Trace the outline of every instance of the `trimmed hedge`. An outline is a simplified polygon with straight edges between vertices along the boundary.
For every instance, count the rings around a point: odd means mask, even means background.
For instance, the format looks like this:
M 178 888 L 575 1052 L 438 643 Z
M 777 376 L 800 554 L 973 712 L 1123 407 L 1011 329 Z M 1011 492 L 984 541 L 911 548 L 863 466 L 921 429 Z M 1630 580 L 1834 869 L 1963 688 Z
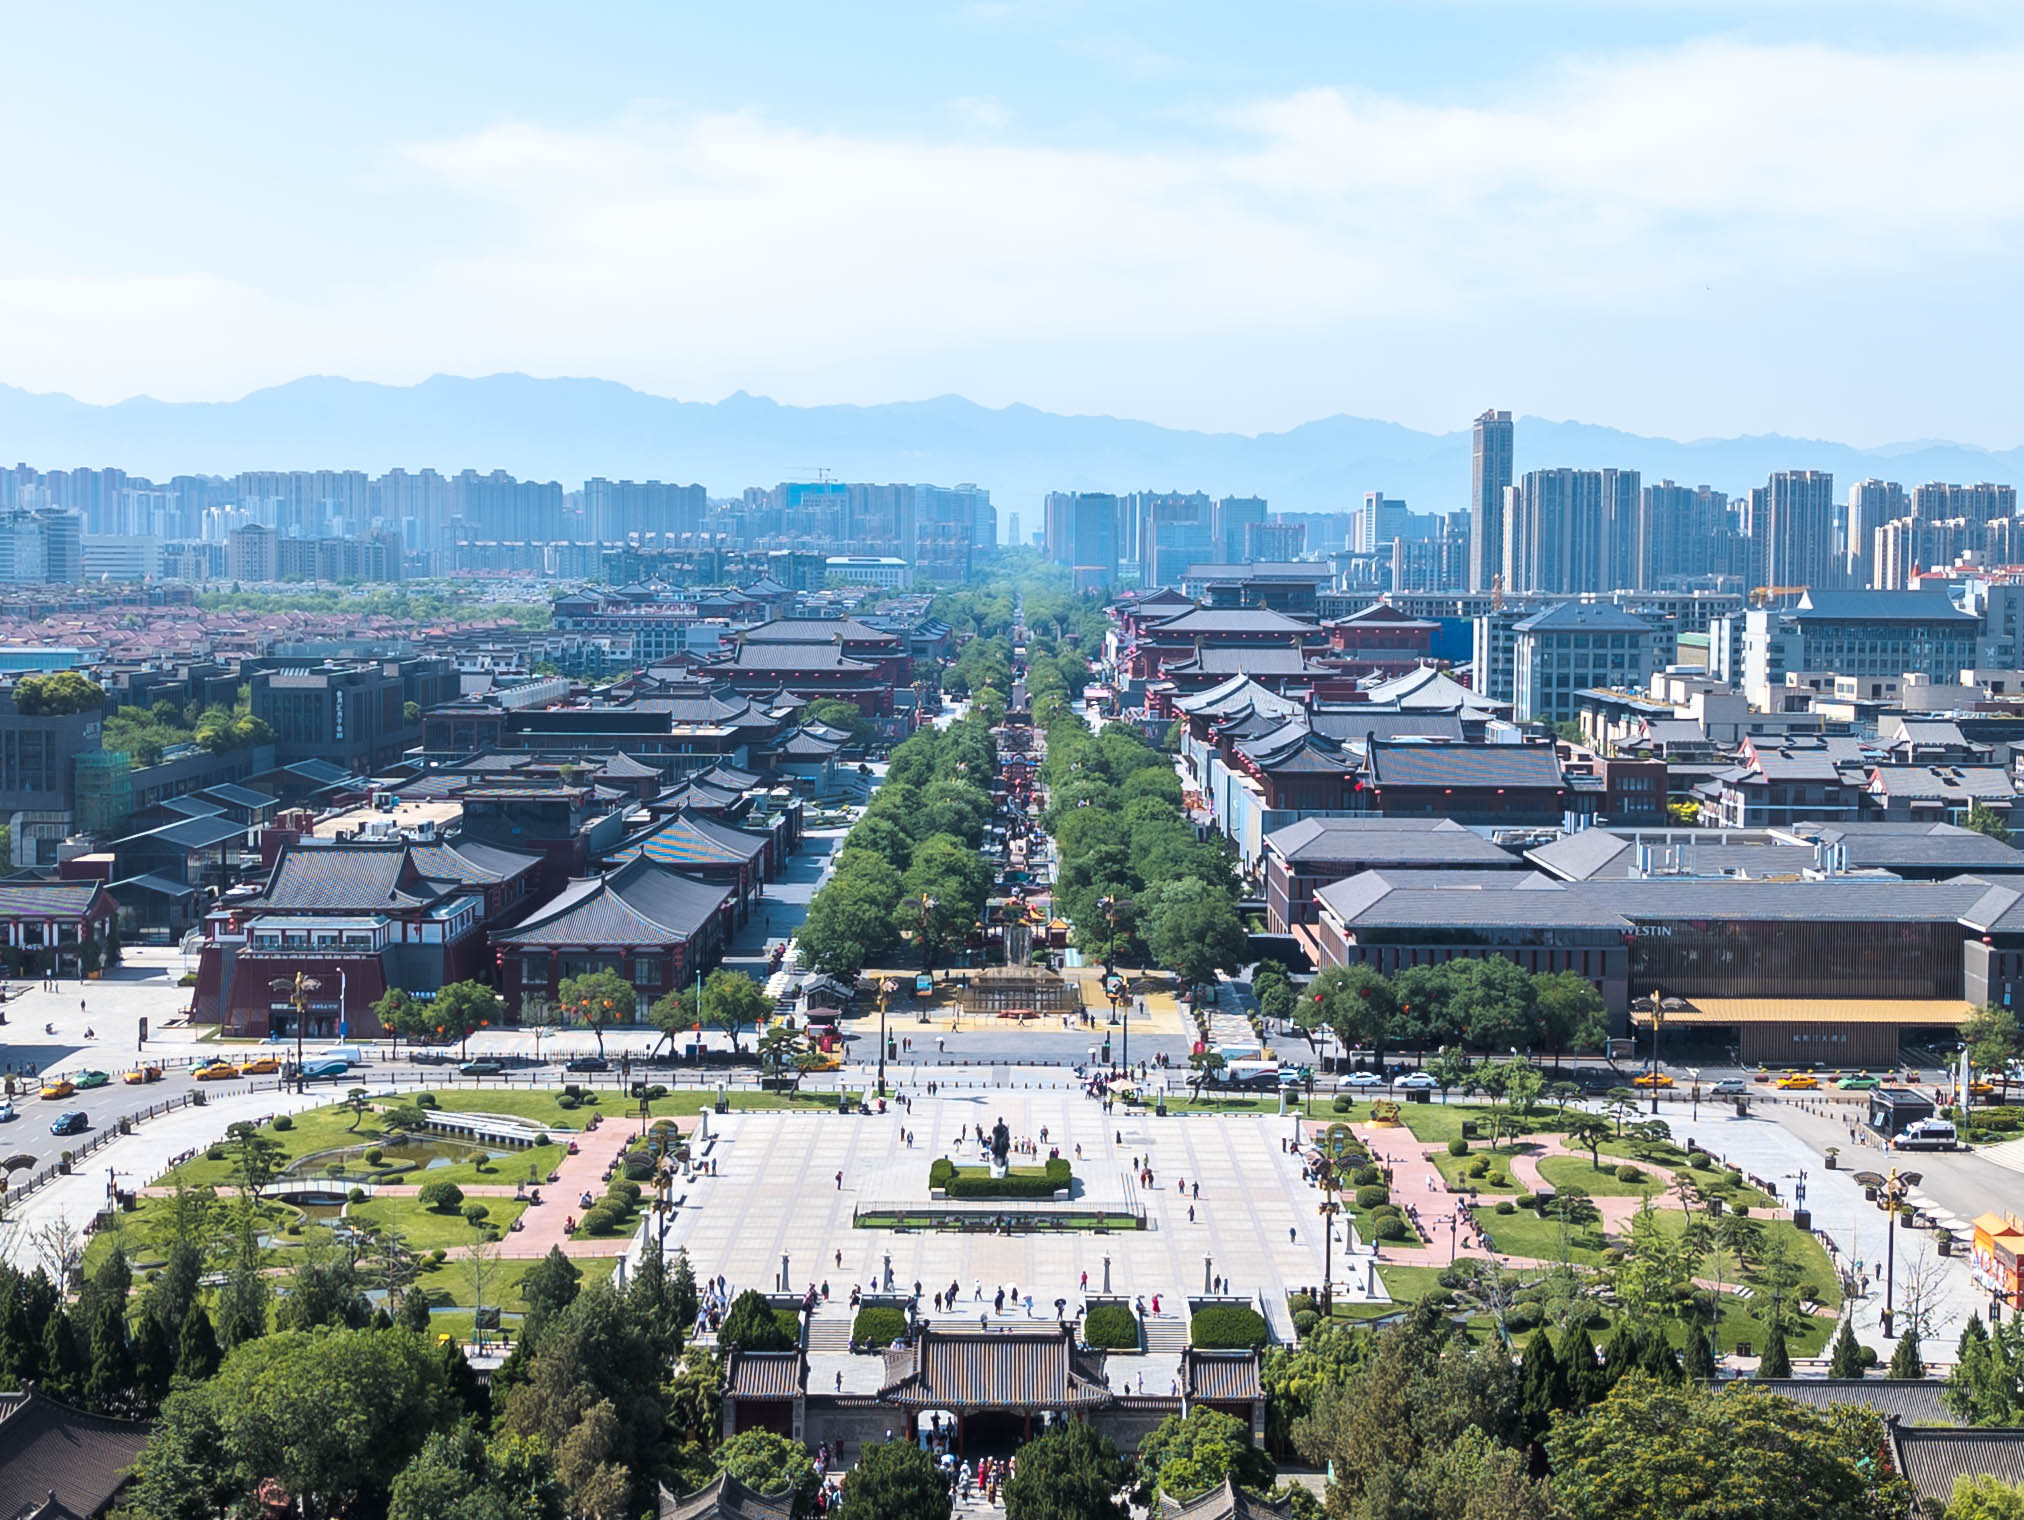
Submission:
M 1466 1139 L 1457 1138 L 1449 1141 L 1447 1147 L 1450 1156 L 1459 1158 L 1469 1153 L 1469 1145 Z
M 1051 1199 L 1055 1191 L 1072 1188 L 1072 1170 L 1067 1160 L 1059 1158 L 1048 1160 L 1041 1169 L 1014 1168 L 1002 1179 L 993 1178 L 986 1167 L 958 1168 L 941 1157 L 930 1168 L 930 1187 L 943 1189 L 951 1199 Z
M 1093 1307 L 1085 1314 L 1082 1325 L 1082 1338 L 1089 1345 L 1105 1349 L 1136 1352 L 1140 1345 L 1139 1325 L 1131 1307 L 1121 1304 L 1101 1304 Z
M 1381 1185 L 1359 1186 L 1354 1196 L 1354 1201 L 1357 1208 L 1367 1210 L 1373 1209 L 1389 1201 L 1388 1190 Z
M 1190 1342 L 1197 1349 L 1262 1349 L 1268 1340 L 1268 1327 L 1262 1315 L 1248 1306 L 1230 1305 L 1215 1305 L 1194 1311 L 1190 1323 Z
M 906 1334 L 907 1323 L 905 1313 L 897 1308 L 866 1306 L 860 1308 L 853 1323 L 852 1336 L 862 1345 L 873 1347 L 884 1347 L 902 1338 Z
M 454 1183 L 444 1180 L 426 1182 L 418 1189 L 417 1199 L 424 1207 L 440 1213 L 453 1214 L 458 1212 L 464 1200 L 462 1190 Z

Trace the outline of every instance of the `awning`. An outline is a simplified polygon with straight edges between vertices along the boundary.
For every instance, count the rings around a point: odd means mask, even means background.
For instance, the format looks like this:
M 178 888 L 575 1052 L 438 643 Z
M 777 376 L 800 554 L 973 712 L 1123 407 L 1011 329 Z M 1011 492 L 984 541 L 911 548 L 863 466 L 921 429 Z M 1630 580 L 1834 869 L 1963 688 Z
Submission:
M 1665 1026 L 1732 1025 L 1780 1023 L 1839 1024 L 1959 1025 L 1973 1014 L 1974 1005 L 1961 999 L 1805 999 L 1696 997 L 1684 1008 L 1667 1007 L 1662 1018 Z M 1651 1021 L 1649 1009 L 1632 1009 L 1632 1023 L 1648 1028 Z

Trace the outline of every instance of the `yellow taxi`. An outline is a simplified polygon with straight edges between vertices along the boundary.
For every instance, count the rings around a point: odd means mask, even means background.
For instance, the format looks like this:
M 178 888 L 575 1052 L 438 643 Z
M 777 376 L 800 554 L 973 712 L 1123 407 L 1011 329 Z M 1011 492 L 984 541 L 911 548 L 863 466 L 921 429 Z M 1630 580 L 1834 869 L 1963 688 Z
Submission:
M 229 1080 L 239 1077 L 240 1072 L 238 1067 L 227 1061 L 216 1061 L 197 1069 L 193 1074 L 195 1081 L 206 1081 Z
M 1663 1073 L 1653 1074 L 1648 1072 L 1640 1074 L 1634 1078 L 1633 1085 L 1639 1088 L 1671 1089 L 1674 1085 L 1674 1080 L 1668 1075 Z
M 39 1095 L 42 1099 L 55 1100 L 72 1096 L 76 1090 L 74 1083 L 67 1079 L 57 1078 L 45 1081 L 40 1090 Z
M 141 1085 L 162 1080 L 164 1074 L 162 1067 L 151 1065 L 144 1065 L 123 1073 L 121 1079 L 126 1085 Z
M 1778 1079 L 1776 1085 L 1778 1089 L 1791 1091 L 1798 1090 L 1817 1090 L 1820 1085 L 1819 1080 L 1811 1074 L 1795 1072 L 1790 1072 Z
M 1972 1097 L 1985 1099 L 1995 1096 L 1995 1087 L 1991 1083 L 1980 1080 L 1971 1080 L 1968 1089 Z
M 278 1074 L 281 1069 L 279 1061 L 272 1056 L 262 1056 L 244 1063 L 240 1068 L 240 1074 L 245 1076 Z

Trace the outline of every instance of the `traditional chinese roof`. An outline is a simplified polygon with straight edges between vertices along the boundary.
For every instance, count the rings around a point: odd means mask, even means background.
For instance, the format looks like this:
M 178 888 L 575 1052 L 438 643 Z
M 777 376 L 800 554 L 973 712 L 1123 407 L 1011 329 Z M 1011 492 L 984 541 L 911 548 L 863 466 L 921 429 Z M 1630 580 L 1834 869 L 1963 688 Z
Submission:
M 416 864 L 407 842 L 349 841 L 340 843 L 305 845 L 295 841 L 285 845 L 271 872 L 265 889 L 244 906 L 252 912 L 271 910 L 372 913 L 392 909 L 423 907 L 441 895 Z
M 1367 761 L 1371 780 L 1376 786 L 1562 788 L 1565 784 L 1557 756 L 1550 745 L 1461 745 L 1408 742 L 1394 745 L 1381 742 L 1369 749 Z
M 704 866 L 731 863 L 749 863 L 759 858 L 766 848 L 766 841 L 693 812 L 683 811 L 639 843 L 640 854 L 668 866 Z
M 149 1425 L 89 1415 L 50 1400 L 36 1391 L 0 1394 L 0 1516 L 53 1520 L 86 1520 L 103 1512 L 120 1492 L 150 1433 Z
M 657 1520 L 793 1520 L 792 1489 L 784 1488 L 774 1495 L 763 1495 L 745 1485 L 727 1471 L 721 1471 L 702 1488 L 679 1500 L 663 1486 L 660 1491 Z
M 700 933 L 730 899 L 730 889 L 686 876 L 643 856 L 637 856 L 602 876 L 571 881 L 556 897 L 514 927 L 493 932 L 494 942 L 513 945 L 650 946 L 657 949 Z
M 538 854 L 511 850 L 475 841 L 460 841 L 409 845 L 410 854 L 422 876 L 431 882 L 463 886 L 494 885 L 514 878 L 538 867 L 543 861 Z
M 799 1396 L 806 1382 L 806 1359 L 801 1351 L 751 1351 L 735 1348 L 730 1353 L 725 1372 L 725 1392 L 729 1396 L 741 1399 L 790 1399 Z
M 101 884 L 93 880 L 51 881 L 20 880 L 16 881 L 0 881 L 0 920 L 29 919 L 73 919 L 88 916 L 98 905 Z
M 1036 1332 L 944 1332 L 930 1328 L 921 1330 L 912 1344 L 887 1349 L 880 1400 L 905 1406 L 947 1409 L 1035 1410 L 1101 1406 L 1112 1402 L 1101 1353 L 1077 1351 L 1072 1331 L 1058 1327 Z
M 1196 1497 L 1185 1501 L 1176 1500 L 1163 1492 L 1160 1497 L 1159 1520 L 1251 1520 L 1255 1517 L 1283 1517 L 1291 1514 L 1291 1499 L 1274 1503 L 1239 1488 L 1226 1476 L 1219 1485 Z
M 1215 1402 L 1249 1402 L 1263 1397 L 1257 1352 L 1249 1350 L 1206 1351 L 1189 1348 L 1183 1351 L 1181 1366 L 1181 1385 L 1184 1396 L 1191 1400 Z

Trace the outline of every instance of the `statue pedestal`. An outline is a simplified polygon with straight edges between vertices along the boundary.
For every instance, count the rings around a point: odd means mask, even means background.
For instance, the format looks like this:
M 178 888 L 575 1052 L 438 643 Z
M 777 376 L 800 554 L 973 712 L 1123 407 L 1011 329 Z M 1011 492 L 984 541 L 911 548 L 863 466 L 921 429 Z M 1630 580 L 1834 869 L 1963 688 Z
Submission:
M 1003 1180 L 1009 1172 L 1009 1165 L 1007 1160 L 994 1155 L 989 1159 L 990 1175 L 995 1180 Z

